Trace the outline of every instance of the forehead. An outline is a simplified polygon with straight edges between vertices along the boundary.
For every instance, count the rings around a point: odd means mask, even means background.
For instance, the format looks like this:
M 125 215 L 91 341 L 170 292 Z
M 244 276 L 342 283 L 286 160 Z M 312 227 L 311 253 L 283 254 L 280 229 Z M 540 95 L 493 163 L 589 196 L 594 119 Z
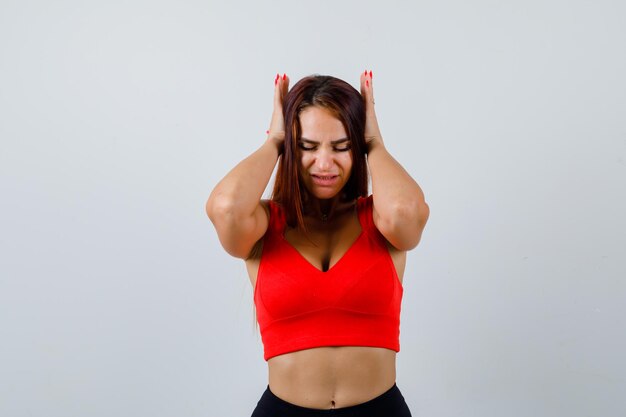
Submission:
M 299 118 L 302 132 L 301 136 L 309 139 L 318 141 L 325 140 L 334 140 L 348 136 L 341 121 L 332 114 L 329 110 L 316 106 L 309 106 L 300 112 Z

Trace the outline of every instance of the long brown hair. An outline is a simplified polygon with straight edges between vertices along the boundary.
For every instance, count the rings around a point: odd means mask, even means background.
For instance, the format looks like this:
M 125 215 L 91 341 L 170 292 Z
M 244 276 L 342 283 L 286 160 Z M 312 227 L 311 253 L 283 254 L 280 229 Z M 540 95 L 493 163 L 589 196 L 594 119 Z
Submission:
M 351 200 L 367 195 L 368 185 L 368 173 L 365 155 L 367 149 L 364 136 L 365 122 L 365 105 L 361 94 L 347 82 L 331 76 L 312 75 L 299 80 L 286 95 L 283 105 L 283 114 L 285 122 L 285 132 L 284 147 L 279 162 L 271 199 L 282 205 L 288 226 L 304 229 L 303 203 L 309 197 L 300 177 L 298 142 L 301 136 L 300 113 L 308 106 L 322 107 L 342 122 L 350 140 L 351 154 L 353 163 L 350 177 L 342 190 L 344 200 Z

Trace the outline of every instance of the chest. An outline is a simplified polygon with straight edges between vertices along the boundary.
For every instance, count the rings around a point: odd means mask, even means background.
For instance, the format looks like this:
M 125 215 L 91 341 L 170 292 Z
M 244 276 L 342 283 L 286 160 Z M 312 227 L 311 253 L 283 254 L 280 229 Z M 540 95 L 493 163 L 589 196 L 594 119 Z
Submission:
M 392 301 L 397 299 L 401 292 L 401 286 L 385 243 L 376 235 L 359 232 L 358 236 L 325 272 L 309 261 L 298 249 L 309 248 L 308 245 L 295 247 L 281 235 L 266 242 L 257 276 L 255 291 L 255 302 L 267 310 L 273 318 L 300 316 L 309 312 L 338 308 L 349 311 L 371 314 L 386 314 Z M 315 257 L 325 253 L 315 248 L 310 248 L 310 252 L 304 252 Z M 318 257 L 312 261 L 321 261 Z
M 316 269 L 322 272 L 326 272 L 335 266 L 346 254 L 359 238 L 362 233 L 362 228 L 356 216 L 345 218 L 340 224 L 317 227 L 305 233 L 297 229 L 290 229 L 285 231 L 283 235 L 284 242 L 290 246 L 309 264 Z

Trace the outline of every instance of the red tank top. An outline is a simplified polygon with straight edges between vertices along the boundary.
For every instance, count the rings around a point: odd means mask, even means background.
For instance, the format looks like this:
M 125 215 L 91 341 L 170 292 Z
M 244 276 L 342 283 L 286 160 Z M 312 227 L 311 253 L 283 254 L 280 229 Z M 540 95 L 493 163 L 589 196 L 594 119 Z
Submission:
M 362 231 L 357 239 L 339 261 L 326 272 L 322 272 L 305 259 L 284 237 L 286 224 L 284 213 L 278 204 L 269 201 L 270 215 L 268 229 L 264 237 L 263 247 L 254 294 L 258 322 L 264 347 L 264 360 L 289 352 L 321 346 L 367 346 L 387 348 L 399 352 L 399 333 L 401 304 L 403 289 L 398 277 L 384 238 L 374 225 L 372 215 L 372 196 L 357 200 L 358 216 Z

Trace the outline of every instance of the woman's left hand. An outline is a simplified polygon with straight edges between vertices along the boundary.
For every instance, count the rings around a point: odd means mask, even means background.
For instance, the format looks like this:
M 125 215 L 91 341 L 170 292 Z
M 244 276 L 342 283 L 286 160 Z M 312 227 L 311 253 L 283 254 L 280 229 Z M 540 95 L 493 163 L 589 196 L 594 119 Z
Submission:
M 366 114 L 365 133 L 365 138 L 367 145 L 368 153 L 374 145 L 383 143 L 382 136 L 379 128 L 375 111 L 375 106 L 373 88 L 372 71 L 367 71 L 367 70 L 360 74 L 360 89 L 365 105 Z

